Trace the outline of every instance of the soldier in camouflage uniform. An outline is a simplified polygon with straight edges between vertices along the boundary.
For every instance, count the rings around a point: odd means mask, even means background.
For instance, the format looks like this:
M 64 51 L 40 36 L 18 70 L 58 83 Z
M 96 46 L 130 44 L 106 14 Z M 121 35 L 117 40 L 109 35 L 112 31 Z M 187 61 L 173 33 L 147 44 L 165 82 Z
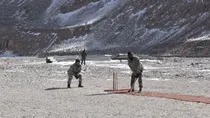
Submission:
M 132 56 L 134 55 L 130 52 L 128 52 L 128 64 L 132 72 L 131 80 L 130 87 L 131 85 L 131 90 L 130 88 L 129 92 L 133 92 L 134 90 L 135 81 L 138 79 L 139 87 L 139 91 L 137 92 L 141 92 L 143 86 L 142 85 L 142 77 L 143 67 L 139 60 L 136 56 Z
M 86 60 L 87 54 L 85 50 L 86 49 L 84 49 L 81 54 L 81 66 L 84 62 L 84 66 L 86 64 Z
M 82 84 L 82 75 L 78 73 L 82 72 L 81 71 L 81 69 L 80 60 L 78 59 L 76 59 L 74 64 L 70 66 L 69 70 L 68 71 L 68 75 L 69 79 L 68 77 L 67 87 L 70 88 L 71 88 L 71 82 L 73 78 L 73 76 L 77 79 L 79 79 L 79 83 L 78 87 L 83 87 Z

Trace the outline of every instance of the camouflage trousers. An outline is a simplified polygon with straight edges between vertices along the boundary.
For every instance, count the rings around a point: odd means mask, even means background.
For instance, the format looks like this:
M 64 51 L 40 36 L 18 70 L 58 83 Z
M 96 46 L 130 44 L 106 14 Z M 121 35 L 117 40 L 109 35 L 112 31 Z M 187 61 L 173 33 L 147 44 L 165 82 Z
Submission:
M 140 89 L 143 87 L 142 82 L 142 72 L 138 73 L 139 74 L 132 73 L 131 80 L 131 89 L 134 90 L 135 83 L 138 78 L 139 88 Z
M 81 66 L 84 62 L 84 66 L 86 63 L 86 58 L 82 58 L 81 61 Z
M 68 79 L 67 83 L 71 85 L 71 82 L 73 78 L 73 76 L 77 79 L 79 79 L 79 85 L 83 84 L 82 83 L 82 75 L 80 74 L 75 74 L 77 75 L 69 73 L 68 75 Z

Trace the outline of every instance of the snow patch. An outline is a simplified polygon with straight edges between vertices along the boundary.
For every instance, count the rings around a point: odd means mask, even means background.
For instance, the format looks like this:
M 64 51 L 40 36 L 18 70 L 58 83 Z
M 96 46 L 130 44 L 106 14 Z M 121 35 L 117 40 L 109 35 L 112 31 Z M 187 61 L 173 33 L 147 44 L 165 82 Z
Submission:
M 210 40 L 210 34 L 196 38 L 187 39 L 187 43 L 188 42 L 201 41 Z
M 18 3 L 18 7 L 22 5 L 27 1 L 25 0 L 19 0 Z
M 87 41 L 86 42 L 87 37 L 87 33 L 85 36 L 81 36 L 77 38 L 75 37 L 68 39 L 63 41 L 62 44 L 57 45 L 53 46 L 51 50 L 48 52 L 65 52 L 70 50 L 71 51 L 76 51 L 81 50 L 85 48 L 86 48 L 85 45 Z
M 53 62 L 53 64 L 60 65 L 66 66 L 64 65 L 70 65 L 74 63 L 74 61 L 70 61 L 66 62 Z
M 139 11 L 134 14 L 133 12 L 129 17 L 131 19 L 135 17 L 137 17 L 137 19 L 138 19 L 143 16 L 146 12 L 147 9 L 146 8 L 144 9 Z
M 58 8 L 60 6 L 66 2 L 68 1 L 64 0 L 60 1 L 54 0 L 52 2 L 52 3 L 48 9 L 47 9 L 45 17 L 47 17 L 44 19 L 48 20 L 50 17 L 50 15 L 52 19 L 56 19 L 57 22 L 58 20 L 58 24 L 63 27 L 67 26 L 70 27 L 75 27 L 87 25 L 92 24 L 100 20 L 106 16 L 109 12 L 113 10 L 120 5 L 124 4 L 128 1 L 124 0 L 101 0 L 97 2 L 92 2 L 88 4 L 88 5 L 81 8 L 72 12 L 64 13 L 57 13 L 55 12 Z M 55 14 L 53 17 L 53 13 Z M 47 20 L 46 23 L 48 22 Z
M 11 16 L 13 17 L 19 21 L 21 21 L 26 19 L 28 18 L 24 16 L 25 14 L 25 10 L 19 11 L 21 10 L 18 10 L 15 12 L 16 13 Z
M 56 13 L 60 10 L 58 10 L 61 6 L 67 2 L 69 1 L 67 0 L 52 0 L 52 3 L 51 4 L 47 9 L 45 13 L 44 23 L 47 24 L 50 19 L 52 19 L 53 16 L 57 14 Z
M 144 59 L 139 60 L 142 62 L 144 61 L 147 62 L 151 62 L 160 64 L 163 63 L 159 60 L 154 60 Z
M 144 80 L 153 81 L 170 81 L 170 79 L 157 78 L 144 78 Z
M 192 80 L 188 82 L 192 83 L 197 83 L 199 81 L 195 80 Z
M 21 32 L 24 34 L 30 34 L 36 36 L 42 35 L 40 34 L 42 33 L 38 33 L 27 31 L 29 32 Z
M 2 52 L 0 55 L 0 57 L 14 57 L 19 56 L 12 51 L 4 51 L 6 52 Z
M 107 54 L 106 54 L 103 56 L 110 57 L 113 55 Z

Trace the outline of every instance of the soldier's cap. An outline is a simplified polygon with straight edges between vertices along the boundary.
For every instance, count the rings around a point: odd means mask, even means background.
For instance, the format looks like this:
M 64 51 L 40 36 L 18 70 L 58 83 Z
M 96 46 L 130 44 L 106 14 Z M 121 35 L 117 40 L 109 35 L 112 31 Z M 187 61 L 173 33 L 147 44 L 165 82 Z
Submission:
M 80 62 L 80 60 L 78 59 L 76 59 L 75 62 Z
M 132 53 L 130 52 L 128 52 L 128 55 L 132 55 Z

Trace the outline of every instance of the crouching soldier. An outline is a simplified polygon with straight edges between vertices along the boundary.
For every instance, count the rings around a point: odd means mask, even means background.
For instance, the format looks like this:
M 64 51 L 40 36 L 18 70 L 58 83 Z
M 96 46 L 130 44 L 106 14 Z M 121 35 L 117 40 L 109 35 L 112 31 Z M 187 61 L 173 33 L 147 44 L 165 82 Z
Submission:
M 68 77 L 67 88 L 71 88 L 71 82 L 73 78 L 73 76 L 77 79 L 79 79 L 79 82 L 78 87 L 83 87 L 82 84 L 82 75 L 78 73 L 82 72 L 81 71 L 81 69 L 80 60 L 78 59 L 76 59 L 74 64 L 71 65 L 68 71 Z
M 135 82 L 138 78 L 139 87 L 139 91 L 137 92 L 141 92 L 142 90 L 142 86 L 143 88 L 142 83 L 142 77 L 143 67 L 138 58 L 134 56 L 133 55 L 131 52 L 128 52 L 128 64 L 132 72 L 131 80 L 130 87 L 131 85 L 131 89 L 128 91 L 130 92 L 132 91 L 133 93 L 134 89 Z

